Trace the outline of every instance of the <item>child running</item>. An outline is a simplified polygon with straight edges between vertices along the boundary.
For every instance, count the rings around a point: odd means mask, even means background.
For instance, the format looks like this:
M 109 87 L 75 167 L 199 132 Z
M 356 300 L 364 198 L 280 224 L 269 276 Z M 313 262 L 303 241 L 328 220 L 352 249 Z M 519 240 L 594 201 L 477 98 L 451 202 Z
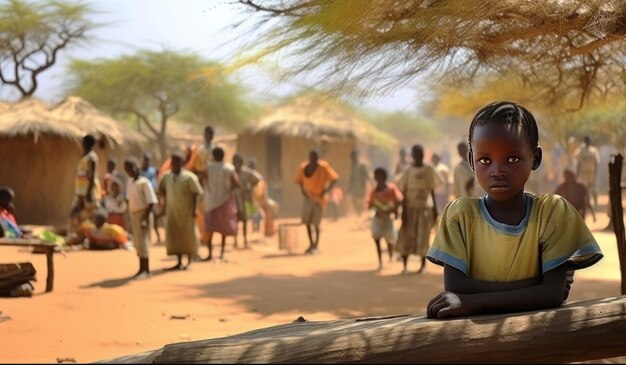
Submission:
M 538 144 L 538 128 L 534 117 L 527 109 L 515 103 L 503 101 L 490 104 L 478 111 L 469 128 L 469 160 L 478 182 L 488 195 L 480 198 L 462 197 L 449 204 L 444 210 L 439 229 L 427 257 L 431 261 L 444 267 L 444 291 L 431 299 L 427 306 L 427 318 L 457 317 L 476 314 L 527 311 L 558 307 L 567 299 L 574 276 L 567 271 L 590 267 L 603 257 L 599 247 L 578 211 L 562 197 L 553 194 L 535 195 L 525 192 L 525 185 L 532 171 L 541 165 L 542 151 Z
M 375 215 L 371 222 L 371 232 L 376 245 L 379 265 L 377 270 L 381 271 L 383 267 L 380 241 L 384 236 L 388 249 L 389 259 L 391 262 L 393 249 L 397 239 L 397 234 L 392 217 L 397 218 L 398 214 L 398 208 L 404 197 L 395 184 L 387 182 L 387 171 L 383 168 L 375 168 L 374 175 L 377 185 L 371 192 L 368 201 L 369 209 L 375 208 Z

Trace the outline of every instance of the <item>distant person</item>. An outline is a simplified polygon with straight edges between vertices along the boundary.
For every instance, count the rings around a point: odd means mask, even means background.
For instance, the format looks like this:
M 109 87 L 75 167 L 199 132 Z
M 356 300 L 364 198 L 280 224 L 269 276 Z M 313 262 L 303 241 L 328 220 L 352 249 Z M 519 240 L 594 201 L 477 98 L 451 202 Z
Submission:
M 154 205 L 158 203 L 155 192 L 149 180 L 140 175 L 139 162 L 136 158 L 132 157 L 126 159 L 124 166 L 126 172 L 130 178 L 127 184 L 126 196 L 128 203 L 132 233 L 132 240 L 139 259 L 139 271 L 133 277 L 137 279 L 144 279 L 150 276 L 149 261 L 149 251 L 151 244 L 151 229 L 150 216 L 152 213 Z
M 142 155 L 141 169 L 140 174 L 148 179 L 153 187 L 156 192 L 158 188 L 158 172 L 155 166 L 152 165 L 152 153 L 147 152 Z M 154 209 L 152 213 L 153 218 L 153 226 L 155 234 L 157 238 L 157 242 L 161 242 L 161 236 L 158 228 L 161 226 L 160 222 L 163 219 L 158 219 L 155 217 L 159 214 L 158 209 L 158 205 L 155 205 Z
M 358 217 L 360 217 L 365 208 L 365 202 L 368 185 L 370 179 L 367 165 L 360 159 L 359 153 L 357 150 L 353 150 L 350 155 L 351 161 L 351 167 L 350 176 L 346 193 L 349 195 L 352 204 Z
M 122 173 L 116 168 L 116 161 L 110 157 L 107 162 L 106 170 L 107 170 L 103 178 L 103 182 L 102 186 L 103 196 L 109 195 L 110 191 L 110 184 L 111 180 L 115 178 L 121 183 L 120 188 L 122 188 L 122 191 L 125 191 L 125 183 L 126 179 Z
M 267 183 L 264 177 L 257 171 L 256 159 L 252 158 L 249 162 L 248 167 L 257 172 L 261 180 L 260 180 L 255 189 L 253 195 L 255 204 L 260 206 L 261 210 L 257 209 L 252 218 L 253 224 L 253 230 L 259 230 L 260 226 L 260 220 L 264 218 L 264 237 L 272 237 L 275 233 L 276 229 L 274 219 L 275 213 L 277 215 L 278 205 L 269 195 Z
M 205 198 L 200 201 L 197 208 L 198 212 L 196 219 L 196 223 L 199 229 L 201 241 L 206 243 L 209 239 L 209 233 L 205 227 L 204 217 L 207 209 L 204 205 L 207 198 L 207 166 L 213 161 L 213 151 L 216 146 L 213 141 L 215 132 L 213 127 L 209 125 L 204 127 L 203 137 L 204 141 L 195 151 L 191 150 L 189 160 L 186 165 L 191 172 L 195 173 L 204 191 L 204 196 Z
M 195 174 L 183 168 L 185 155 L 180 151 L 173 151 L 171 158 L 171 170 L 165 174 L 159 183 L 158 192 L 162 198 L 163 204 L 160 215 L 166 215 L 166 245 L 167 255 L 177 255 L 177 264 L 165 270 L 185 270 L 189 268 L 193 259 L 197 254 L 199 243 L 195 231 L 195 218 L 197 213 L 196 204 L 199 196 L 204 193 Z M 187 264 L 183 266 L 182 259 L 183 255 L 187 257 Z
M 109 183 L 109 194 L 106 195 L 103 200 L 103 204 L 104 208 L 107 213 L 107 223 L 119 225 L 121 228 L 127 229 L 128 206 L 126 198 L 121 191 L 122 182 L 117 178 L 113 178 Z
M 377 184 L 370 194 L 368 201 L 369 208 L 375 210 L 375 214 L 371 222 L 371 233 L 376 245 L 379 266 L 378 267 L 379 272 L 383 267 L 380 241 L 383 237 L 387 244 L 389 259 L 391 262 L 393 256 L 394 246 L 397 241 L 397 231 L 394 224 L 394 219 L 398 217 L 398 208 L 404 198 L 402 194 L 396 185 L 387 181 L 387 171 L 383 168 L 374 169 L 374 177 Z
M 15 208 L 13 202 L 15 195 L 14 191 L 7 186 L 0 186 L 0 238 L 22 238 L 23 233 L 14 216 Z
M 233 157 L 233 164 L 239 180 L 239 186 L 235 191 L 238 209 L 238 221 L 242 223 L 244 243 L 244 247 L 248 249 L 248 233 L 247 220 L 256 213 L 256 208 L 253 199 L 253 192 L 256 187 L 262 178 L 257 172 L 244 165 L 244 161 L 242 155 L 237 152 Z M 238 247 L 237 236 L 235 236 L 235 247 Z
M 411 166 L 411 162 L 409 153 L 405 147 L 401 147 L 399 150 L 399 159 L 397 163 L 394 171 L 394 175 L 398 178 L 402 175 L 407 168 Z
M 457 150 L 461 160 L 456 166 L 453 173 L 454 189 L 455 198 L 464 197 L 479 197 L 484 195 L 484 192 L 476 181 L 472 168 L 468 159 L 468 144 L 465 142 L 460 142 L 457 146 Z
M 397 250 L 403 258 L 403 274 L 409 274 L 407 266 L 408 257 L 412 254 L 421 256 L 421 265 L 418 273 L 422 273 L 425 269 L 427 252 L 429 248 L 431 231 L 437 221 L 438 212 L 435 203 L 434 189 L 442 184 L 439 176 L 432 167 L 423 163 L 424 151 L 421 145 L 417 144 L 412 147 L 413 164 L 405 171 L 398 182 L 398 186 L 404 197 L 402 205 L 402 222 L 398 237 Z
M 575 152 L 576 168 L 576 174 L 578 181 L 585 185 L 589 193 L 593 199 L 594 207 L 597 208 L 598 200 L 598 192 L 596 186 L 596 180 L 598 171 L 598 167 L 600 163 L 600 155 L 596 147 L 591 145 L 591 139 L 588 135 L 583 137 L 583 145 Z
M 107 223 L 108 213 L 103 209 L 99 209 L 94 216 L 93 221 L 83 222 L 79 230 L 77 237 L 73 238 L 72 242 L 68 242 L 68 244 L 81 244 L 86 242 L 88 249 L 93 250 L 111 250 L 125 247 L 128 242 L 128 234 L 124 228 L 116 224 Z
M 327 195 L 338 181 L 339 176 L 329 163 L 320 159 L 318 151 L 312 150 L 309 154 L 309 160 L 301 163 L 295 181 L 300 187 L 304 198 L 302 214 L 302 223 L 306 225 L 310 245 L 304 254 L 312 254 L 317 253 L 319 244 L 321 218 L 328 202 Z
M 100 203 L 101 195 L 100 183 L 97 175 L 98 167 L 98 157 L 96 153 L 93 149 L 97 140 L 93 135 L 89 134 L 82 139 L 83 154 L 78 163 L 76 172 L 75 185 L 75 195 L 70 216 L 70 231 L 76 233 L 83 222 L 92 219 Z
M 226 240 L 226 236 L 236 236 L 238 227 L 237 218 L 238 211 L 235 190 L 240 186 L 237 174 L 233 165 L 229 163 L 224 162 L 224 150 L 219 147 L 214 147 L 212 154 L 213 162 L 209 163 L 206 173 L 206 182 L 204 206 L 205 210 L 204 216 L 205 222 L 205 228 L 207 232 L 207 242 L 209 253 L 205 261 L 212 260 L 213 247 L 212 244 L 212 238 L 214 233 L 221 233 L 221 247 L 220 260 L 224 260 Z
M 574 274 L 567 272 L 591 266 L 602 258 L 602 252 L 581 216 L 564 198 L 554 194 L 536 195 L 525 192 L 526 180 L 542 163 L 542 150 L 538 143 L 539 133 L 535 118 L 527 109 L 515 103 L 505 101 L 492 103 L 480 109 L 472 120 L 469 129 L 470 151 L 477 179 L 488 195 L 478 198 L 462 197 L 447 206 L 428 256 L 429 261 L 444 267 L 444 290 L 429 301 L 427 308 L 427 318 L 445 318 L 484 314 L 542 310 L 558 307 L 567 299 Z
M 585 185 L 577 181 L 576 176 L 572 170 L 565 169 L 563 173 L 564 181 L 556 189 L 554 193 L 560 195 L 573 205 L 585 220 L 588 208 L 591 213 L 595 223 L 596 219 L 595 213 L 591 204 L 588 191 Z
M 431 162 L 433 167 L 435 171 L 439 176 L 443 184 L 435 189 L 435 198 L 438 210 L 440 213 L 449 201 L 449 177 L 450 171 L 449 167 L 444 164 L 438 154 L 433 154 L 431 157 Z

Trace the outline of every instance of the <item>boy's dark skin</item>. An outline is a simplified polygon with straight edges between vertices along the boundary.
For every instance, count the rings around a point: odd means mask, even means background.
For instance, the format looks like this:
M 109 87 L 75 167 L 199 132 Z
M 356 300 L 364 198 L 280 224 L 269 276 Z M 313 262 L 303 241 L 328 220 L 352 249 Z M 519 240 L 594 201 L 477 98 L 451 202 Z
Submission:
M 140 173 L 138 165 L 127 160 L 124 164 L 125 171 L 132 179 L 132 181 L 136 181 L 139 177 Z M 138 278 L 142 277 L 146 277 L 150 275 L 149 264 L 149 258 L 139 258 L 140 263 L 140 267 L 138 272 L 132 277 Z M 145 211 L 146 213 L 141 222 L 142 226 L 147 226 L 149 223 L 149 217 L 153 209 L 154 204 L 149 204 Z
M 542 157 L 542 151 L 540 146 L 533 150 L 521 127 L 511 129 L 509 125 L 492 122 L 475 127 L 469 159 L 479 183 L 488 194 L 486 201 L 487 208 L 492 217 L 499 222 L 511 225 L 518 225 L 523 219 L 526 213 L 526 201 L 524 186 L 531 172 L 539 167 Z M 429 301 L 427 308 L 427 318 L 455 317 L 488 312 L 504 312 L 534 310 L 555 307 L 561 305 L 568 295 L 574 274 L 568 275 L 567 264 L 562 264 L 556 268 L 536 277 L 510 282 L 490 282 L 471 279 L 459 270 L 448 265 L 444 266 L 444 291 Z
M 179 154 L 173 154 L 171 158 L 171 170 L 174 175 L 178 175 L 181 173 L 184 162 L 183 156 Z M 187 255 L 187 264 L 183 266 L 182 259 L 182 255 L 177 253 L 177 264 L 172 267 L 165 269 L 167 271 L 182 270 L 186 270 L 190 268 L 192 261 L 191 255 Z M 163 204 L 161 212 L 158 216 L 158 218 L 162 217 L 165 213 L 166 209 L 166 203 L 167 201 L 163 195 Z M 196 215 L 196 209 L 195 204 L 192 211 L 192 218 L 195 219 Z M 197 202 L 194 198 L 194 204 Z
M 243 158 L 238 154 L 233 155 L 233 164 L 237 173 L 240 174 L 244 163 Z M 244 248 L 248 249 L 247 230 L 247 219 L 241 219 L 243 228 Z M 237 237 L 235 235 L 235 241 L 234 246 L 236 247 L 238 246 Z M 238 215 L 243 215 L 245 218 L 245 211 L 243 212 L 238 212 Z M 245 207 L 237 207 L 245 210 Z

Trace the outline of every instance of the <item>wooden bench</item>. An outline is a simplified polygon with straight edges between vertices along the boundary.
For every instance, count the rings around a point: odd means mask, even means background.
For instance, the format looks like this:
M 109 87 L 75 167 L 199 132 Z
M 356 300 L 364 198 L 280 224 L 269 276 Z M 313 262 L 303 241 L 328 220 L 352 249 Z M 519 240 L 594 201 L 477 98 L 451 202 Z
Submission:
M 46 292 L 51 292 L 53 289 L 54 274 L 53 255 L 57 244 L 37 239 L 27 239 L 5 238 L 0 238 L 0 246 L 8 246 L 31 247 L 43 250 L 46 255 L 47 267 Z
M 607 358 L 626 355 L 626 296 L 569 303 L 559 308 L 517 313 L 465 317 L 443 320 L 426 319 L 423 315 L 396 315 L 326 321 L 309 321 L 301 317 L 292 323 L 265 328 L 220 338 L 170 344 L 156 350 L 98 362 L 103 363 L 160 363 L 169 364 L 192 363 L 366 363 L 371 364 L 438 363 L 564 363 Z

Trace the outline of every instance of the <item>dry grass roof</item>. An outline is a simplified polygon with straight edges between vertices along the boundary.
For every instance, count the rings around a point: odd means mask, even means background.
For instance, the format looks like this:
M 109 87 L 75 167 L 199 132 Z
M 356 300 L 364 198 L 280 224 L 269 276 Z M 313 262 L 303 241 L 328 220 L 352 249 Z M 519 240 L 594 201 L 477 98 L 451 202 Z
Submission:
M 41 135 L 51 134 L 79 142 L 87 134 L 92 134 L 98 138 L 105 138 L 111 145 L 140 144 L 145 142 L 146 138 L 123 123 L 119 122 L 96 108 L 86 101 L 78 97 L 69 97 L 57 105 L 52 105 L 37 99 L 28 99 L 15 103 L 0 103 L 0 138 L 10 138 L 20 136 L 33 135 L 36 141 Z
M 263 133 L 311 139 L 328 137 L 359 140 L 383 146 L 388 146 L 396 143 L 395 139 L 391 136 L 369 124 L 347 108 L 327 98 L 311 96 L 296 97 L 292 102 L 273 108 L 261 117 L 252 127 L 248 128 L 246 132 L 254 134 Z

